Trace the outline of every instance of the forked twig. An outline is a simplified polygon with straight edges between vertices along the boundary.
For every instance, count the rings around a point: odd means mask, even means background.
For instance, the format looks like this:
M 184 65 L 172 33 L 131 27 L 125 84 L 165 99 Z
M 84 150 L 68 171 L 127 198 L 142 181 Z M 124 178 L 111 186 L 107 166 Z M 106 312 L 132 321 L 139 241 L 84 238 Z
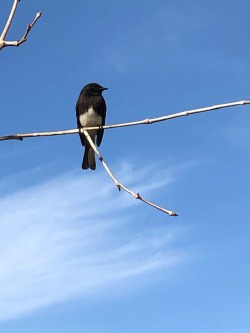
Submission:
M 211 111 L 219 109 L 237 106 L 245 105 L 250 104 L 250 100 L 244 100 L 235 102 L 216 105 L 208 107 L 195 109 L 181 112 L 160 117 L 156 118 L 150 118 L 152 119 L 147 118 L 143 120 L 130 122 L 126 123 L 115 124 L 102 126 L 103 129 L 107 129 L 132 126 L 152 124 L 158 122 L 165 121 L 180 117 Z M 30 133 L 16 134 L 4 136 L 0 136 L 0 141 L 11 140 L 21 140 L 21 142 L 24 138 L 35 137 L 47 136 L 66 135 L 79 133 L 79 129 L 71 129 L 69 130 L 52 131 L 46 132 L 36 132 Z M 86 127 L 85 130 L 99 129 L 99 125 L 98 127 Z
M 157 205 L 144 198 L 138 193 L 136 193 L 129 189 L 120 182 L 114 176 L 109 168 L 106 163 L 104 159 L 100 153 L 97 149 L 88 132 L 85 128 L 81 128 L 81 132 L 84 134 L 90 145 L 93 149 L 95 153 L 96 154 L 103 165 L 105 169 L 114 182 L 120 192 L 121 188 L 122 189 L 133 196 L 136 199 L 138 199 L 147 204 L 169 215 L 170 216 L 178 216 L 178 214 L 173 211 L 168 210 Z
M 14 17 L 18 4 L 20 0 L 14 0 L 14 2 L 8 19 L 2 33 L 0 37 L 0 52 L 4 47 L 9 46 L 18 46 L 27 41 L 28 35 L 31 30 L 39 18 L 41 17 L 42 13 L 43 12 L 38 12 L 32 23 L 28 24 L 28 25 L 25 32 L 23 36 L 20 40 L 14 41 L 6 41 L 6 36 L 8 32 Z
M 95 129 L 99 129 L 99 127 L 85 127 L 85 128 L 60 131 L 46 132 L 31 133 L 10 135 L 0 137 L 0 141 L 17 139 L 18 140 L 22 140 L 25 138 L 32 137 L 51 136 L 60 135 L 75 134 L 81 132 L 85 135 L 89 143 L 94 150 L 109 175 L 113 180 L 119 190 L 122 188 L 128 193 L 132 195 L 134 198 L 138 199 L 147 204 L 171 216 L 178 216 L 175 212 L 165 209 L 151 202 L 144 198 L 138 193 L 133 192 L 122 184 L 114 177 L 103 158 L 99 152 L 88 134 L 88 130 Z M 101 127 L 104 129 L 123 127 L 145 124 L 152 124 L 157 122 L 164 121 L 184 116 L 220 109 L 239 105 L 243 105 L 250 104 L 250 100 L 241 101 L 223 104 L 181 112 L 161 117 L 126 123 L 120 124 L 108 125 Z

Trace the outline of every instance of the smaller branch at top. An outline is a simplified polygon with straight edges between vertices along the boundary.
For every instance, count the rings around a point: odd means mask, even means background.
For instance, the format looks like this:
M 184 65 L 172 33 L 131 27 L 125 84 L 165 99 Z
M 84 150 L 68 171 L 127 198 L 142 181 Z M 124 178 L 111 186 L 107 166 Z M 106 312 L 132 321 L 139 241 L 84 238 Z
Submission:
M 8 19 L 2 33 L 0 37 L 0 52 L 4 47 L 9 46 L 18 46 L 27 41 L 28 35 L 31 30 L 39 18 L 42 16 L 42 12 L 38 12 L 35 17 L 33 21 L 29 24 L 28 24 L 25 32 L 22 38 L 18 40 L 14 41 L 6 41 L 6 36 L 11 25 L 12 21 L 14 17 L 15 12 L 17 8 L 18 2 L 21 0 L 14 0 L 14 2 Z
M 14 2 L 8 19 L 1 35 L 0 40 L 4 41 L 9 29 L 15 14 L 15 12 L 17 8 L 19 0 L 14 0 Z

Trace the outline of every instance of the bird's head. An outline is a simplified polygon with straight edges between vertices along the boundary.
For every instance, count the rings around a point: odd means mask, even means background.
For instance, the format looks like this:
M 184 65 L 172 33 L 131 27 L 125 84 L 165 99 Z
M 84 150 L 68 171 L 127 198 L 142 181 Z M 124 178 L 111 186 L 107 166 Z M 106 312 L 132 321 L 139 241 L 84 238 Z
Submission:
M 97 83 L 90 83 L 88 84 L 83 88 L 82 92 L 84 95 L 91 96 L 95 96 L 102 95 L 102 93 L 103 91 L 109 89 L 102 86 Z

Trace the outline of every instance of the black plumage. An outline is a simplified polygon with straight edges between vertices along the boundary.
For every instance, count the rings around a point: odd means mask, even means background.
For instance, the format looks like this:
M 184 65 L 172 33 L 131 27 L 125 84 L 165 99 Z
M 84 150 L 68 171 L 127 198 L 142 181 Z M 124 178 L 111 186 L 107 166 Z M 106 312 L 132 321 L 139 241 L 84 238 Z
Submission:
M 106 104 L 104 99 L 102 95 L 102 92 L 107 89 L 96 83 L 88 83 L 82 90 L 79 96 L 76 106 L 76 110 L 77 124 L 78 128 L 84 127 L 105 126 L 106 110 Z M 84 135 L 85 134 L 79 133 L 82 145 L 85 146 L 85 150 L 83 159 L 82 164 L 82 169 L 86 169 L 90 168 L 94 171 L 96 168 L 95 155 L 94 151 L 88 142 L 88 141 Z M 96 130 L 89 130 L 88 132 L 93 142 L 100 146 L 104 133 L 104 129 L 100 128 Z

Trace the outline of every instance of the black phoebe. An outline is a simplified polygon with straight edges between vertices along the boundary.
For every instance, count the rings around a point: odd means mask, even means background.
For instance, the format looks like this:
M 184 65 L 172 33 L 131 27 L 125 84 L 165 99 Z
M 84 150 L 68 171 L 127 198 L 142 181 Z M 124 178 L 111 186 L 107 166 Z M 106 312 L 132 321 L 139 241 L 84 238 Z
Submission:
M 80 94 L 76 106 L 76 110 L 77 124 L 78 128 L 85 127 L 105 126 L 106 108 L 106 104 L 104 99 L 102 95 L 102 92 L 107 89 L 96 83 L 90 83 L 84 86 Z M 96 170 L 95 154 L 84 134 L 79 133 L 82 145 L 85 146 L 85 150 L 83 159 L 82 164 L 82 169 L 86 169 L 91 168 L 92 170 Z M 95 137 L 97 137 L 96 143 L 98 147 L 101 144 L 104 131 L 104 129 L 100 129 L 96 130 L 92 130 L 88 131 L 89 134 L 93 142 L 95 143 Z

